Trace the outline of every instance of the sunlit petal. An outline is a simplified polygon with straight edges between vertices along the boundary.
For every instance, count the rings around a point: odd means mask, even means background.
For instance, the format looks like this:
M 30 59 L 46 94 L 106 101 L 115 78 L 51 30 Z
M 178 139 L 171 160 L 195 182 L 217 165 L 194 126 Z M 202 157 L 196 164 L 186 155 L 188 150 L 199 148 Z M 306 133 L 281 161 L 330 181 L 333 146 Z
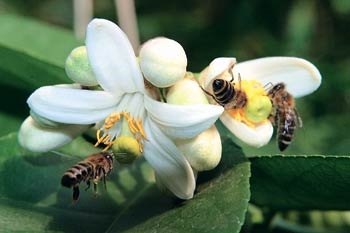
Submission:
M 89 127 L 85 125 L 63 125 L 57 128 L 46 128 L 42 127 L 35 122 L 31 117 L 28 117 L 22 124 L 20 128 L 18 138 L 20 145 L 29 150 L 35 152 L 44 152 L 49 151 L 62 146 L 70 142 Z
M 273 129 L 272 125 L 269 121 L 255 128 L 251 128 L 247 126 L 247 125 L 236 120 L 232 118 L 229 114 L 225 113 L 220 117 L 220 119 L 225 126 L 238 138 L 242 141 L 251 146 L 258 147 L 264 146 L 265 145 L 269 142 L 271 138 L 273 133 Z
M 118 102 L 118 98 L 116 98 L 109 93 L 104 91 L 96 91 L 77 89 L 72 86 L 64 85 L 66 86 L 47 86 L 37 89 L 29 98 L 27 102 L 32 111 L 50 120 L 63 123 L 72 124 L 91 124 L 105 118 L 112 110 Z
M 172 137 L 177 138 L 191 138 L 197 135 L 207 129 L 212 125 L 213 125 L 218 118 L 222 113 L 224 109 L 220 106 L 211 105 L 207 104 L 189 105 L 175 105 L 162 103 L 154 100 L 149 97 L 145 96 L 145 107 L 148 111 L 150 115 L 151 119 L 155 121 L 163 131 L 163 132 Z
M 295 97 L 301 97 L 315 91 L 321 85 L 321 75 L 317 68 L 311 63 L 303 59 L 294 57 L 265 57 L 267 58 L 262 58 L 239 63 L 235 66 L 234 71 L 235 74 L 240 73 L 242 79 L 255 79 L 260 81 L 264 85 L 271 83 L 274 84 L 281 82 L 285 83 L 288 91 Z
M 188 162 L 187 161 L 175 145 L 169 138 L 165 136 L 155 123 L 148 118 L 147 117 L 144 126 L 147 133 L 147 140 L 144 145 L 144 155 L 146 159 L 154 169 L 160 181 L 172 192 L 178 197 L 182 199 L 189 199 L 193 197 L 195 186 L 195 180 L 193 172 Z
M 127 37 L 121 29 L 115 24 L 110 21 L 102 19 L 94 19 L 89 24 L 87 30 L 86 44 L 88 52 L 89 61 L 99 83 L 103 88 L 105 90 L 112 93 L 117 96 L 119 96 L 125 93 L 130 93 L 138 91 L 143 91 L 144 87 L 143 80 L 133 49 Z

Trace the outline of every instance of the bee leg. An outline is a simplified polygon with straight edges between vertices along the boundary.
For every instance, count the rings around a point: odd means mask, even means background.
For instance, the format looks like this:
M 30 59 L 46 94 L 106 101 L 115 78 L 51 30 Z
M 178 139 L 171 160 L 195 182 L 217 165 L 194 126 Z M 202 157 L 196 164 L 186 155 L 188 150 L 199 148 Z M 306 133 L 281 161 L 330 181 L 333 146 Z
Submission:
M 74 187 L 73 188 L 73 200 L 74 202 L 78 200 L 79 196 L 80 193 L 79 188 L 80 187 L 76 186 Z
M 232 69 L 229 69 L 229 72 L 231 76 L 231 78 L 230 82 L 233 83 L 234 81 L 234 75 Z
M 232 78 L 231 78 L 230 82 L 233 83 L 234 79 L 233 69 L 236 63 L 237 62 L 230 64 L 229 68 L 228 66 L 228 71 L 230 74 Z
M 86 182 L 87 186 L 85 189 L 85 191 L 89 189 L 91 184 L 90 180 L 89 180 Z
M 92 184 L 94 185 L 94 193 L 93 191 L 94 195 L 94 198 L 98 197 L 97 196 L 97 184 L 96 183 Z
M 102 168 L 103 176 L 103 181 L 105 189 L 106 190 L 107 190 L 106 181 L 106 173 L 105 169 Z
M 205 92 L 207 95 L 211 96 L 214 100 L 216 99 L 214 95 L 211 93 L 207 91 L 202 87 L 200 85 L 200 87 L 204 93 Z
M 267 92 L 272 89 L 273 85 L 273 83 L 271 82 L 267 82 L 269 83 L 266 83 L 263 87 L 266 92 Z

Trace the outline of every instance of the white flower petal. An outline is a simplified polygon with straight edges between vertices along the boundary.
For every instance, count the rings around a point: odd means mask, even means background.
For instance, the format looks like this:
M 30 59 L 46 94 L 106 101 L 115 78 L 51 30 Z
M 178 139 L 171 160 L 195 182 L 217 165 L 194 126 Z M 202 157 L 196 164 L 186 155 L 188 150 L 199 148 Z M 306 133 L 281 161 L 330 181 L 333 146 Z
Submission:
M 321 85 L 321 76 L 317 68 L 311 63 L 303 59 L 294 57 L 265 57 L 267 58 L 262 58 L 239 63 L 234 67 L 235 78 L 240 72 L 242 79 L 255 79 L 261 81 L 263 85 L 270 83 L 275 84 L 281 82 L 285 83 L 288 91 L 295 97 L 302 97 L 315 91 Z
M 201 74 L 200 78 L 200 82 L 203 88 L 207 89 L 212 80 L 222 73 L 227 70 L 229 66 L 233 63 L 236 63 L 236 58 L 232 57 L 220 57 L 213 60 L 206 69 L 205 73 L 203 75 Z
M 22 124 L 19 131 L 18 138 L 20 145 L 29 150 L 35 152 L 44 152 L 49 151 L 62 146 L 68 143 L 83 132 L 89 127 L 85 125 L 63 125 L 57 128 L 45 128 L 38 125 L 31 117 L 27 117 L 25 121 Z
M 220 106 L 211 105 L 207 104 L 185 105 L 177 105 L 162 103 L 154 100 L 147 96 L 145 96 L 145 107 L 148 111 L 152 119 L 157 123 L 164 133 L 171 137 L 176 138 L 191 138 L 197 135 L 207 129 L 212 125 L 213 125 L 218 118 L 222 113 L 224 109 Z
M 50 120 L 63 123 L 72 124 L 90 124 L 101 120 L 111 113 L 113 107 L 118 103 L 118 99 L 109 93 L 104 91 L 96 91 L 77 89 L 72 86 L 64 85 L 66 86 L 47 86 L 37 89 L 27 100 L 29 107 L 37 114 Z
M 144 125 L 145 130 L 147 135 L 147 139 L 144 144 L 144 155 L 146 159 L 154 169 L 160 181 L 173 193 L 178 197 L 182 199 L 189 199 L 193 197 L 195 186 L 195 180 L 193 172 L 188 162 L 187 161 L 175 145 L 158 127 L 150 118 L 146 118 Z
M 125 93 L 130 93 L 138 91 L 143 92 L 144 89 L 143 78 L 132 47 L 127 37 L 121 29 L 117 25 L 110 21 L 102 19 L 94 19 L 89 24 L 87 28 L 86 46 L 87 46 L 89 61 L 99 83 L 103 88 L 105 90 L 112 93 L 117 96 L 119 96 Z
M 238 138 L 242 141 L 251 146 L 258 147 L 260 147 L 266 145 L 270 140 L 272 136 L 273 132 L 273 127 L 271 123 L 269 121 L 265 124 L 263 124 L 255 128 L 251 128 L 249 127 L 245 124 L 238 121 L 234 119 L 227 113 L 223 113 L 220 119 L 222 122 L 226 127 L 228 129 Z

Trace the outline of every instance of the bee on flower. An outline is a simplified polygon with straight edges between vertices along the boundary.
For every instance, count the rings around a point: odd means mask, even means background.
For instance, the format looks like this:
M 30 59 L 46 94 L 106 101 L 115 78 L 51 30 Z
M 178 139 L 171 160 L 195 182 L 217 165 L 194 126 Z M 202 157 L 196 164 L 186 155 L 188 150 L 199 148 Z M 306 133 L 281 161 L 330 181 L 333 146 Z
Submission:
M 268 57 L 248 61 L 240 63 L 237 63 L 235 58 L 217 58 L 211 62 L 209 66 L 201 72 L 199 79 L 199 83 L 210 98 L 212 103 L 216 103 L 225 107 L 225 111 L 220 118 L 223 124 L 238 138 L 250 146 L 260 147 L 267 144 L 271 139 L 273 132 L 273 126 L 277 126 L 277 140 L 278 146 L 281 151 L 285 150 L 289 145 L 293 139 L 296 128 L 302 125 L 300 116 L 296 110 L 294 99 L 310 94 L 316 90 L 321 85 L 321 76 L 317 68 L 312 64 L 304 59 L 292 57 Z

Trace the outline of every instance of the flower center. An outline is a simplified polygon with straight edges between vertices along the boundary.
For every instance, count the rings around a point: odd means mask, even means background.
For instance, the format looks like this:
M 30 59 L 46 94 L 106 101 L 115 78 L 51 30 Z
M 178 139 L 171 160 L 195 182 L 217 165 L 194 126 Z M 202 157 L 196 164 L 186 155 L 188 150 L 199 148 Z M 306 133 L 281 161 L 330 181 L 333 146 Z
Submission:
M 267 94 L 265 89 L 259 81 L 253 80 L 241 80 L 240 86 L 242 91 L 244 91 L 247 97 L 247 103 L 245 107 L 237 109 L 227 110 L 227 113 L 236 120 L 241 122 L 252 128 L 254 128 L 259 125 L 267 122 L 270 114 L 272 110 L 272 104 Z
M 129 112 L 123 112 L 118 113 L 112 112 L 105 120 L 104 125 L 98 130 L 96 135 L 97 139 L 95 146 L 97 146 L 102 143 L 106 146 L 103 151 L 108 150 L 116 141 L 120 137 L 126 138 L 124 137 L 130 138 L 130 140 L 136 140 L 138 145 L 138 150 L 141 154 L 143 151 L 143 140 L 147 140 L 147 138 L 143 126 L 141 118 L 137 119 L 132 118 Z

